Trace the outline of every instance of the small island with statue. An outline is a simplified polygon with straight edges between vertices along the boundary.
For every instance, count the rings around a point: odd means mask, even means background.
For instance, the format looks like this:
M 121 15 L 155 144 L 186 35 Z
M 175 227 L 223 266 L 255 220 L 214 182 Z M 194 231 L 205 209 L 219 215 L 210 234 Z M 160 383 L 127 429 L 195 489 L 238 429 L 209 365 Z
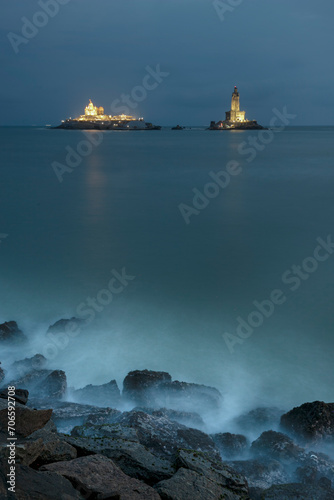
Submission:
M 257 130 L 264 129 L 264 127 L 260 125 L 254 120 L 247 120 L 245 117 L 246 111 L 240 111 L 240 98 L 238 90 L 236 85 L 232 94 L 231 107 L 230 111 L 227 111 L 225 120 L 216 122 L 211 120 L 209 130 Z
M 60 129 L 79 130 L 88 130 L 92 129 L 99 130 L 121 130 L 125 131 L 130 130 L 160 130 L 161 126 L 156 126 L 151 123 L 145 122 L 143 118 L 135 118 L 134 116 L 122 114 L 113 116 L 111 115 L 106 115 L 103 107 L 94 106 L 93 102 L 90 99 L 88 104 L 85 109 L 85 113 L 74 119 L 70 118 L 62 121 L 60 125 L 54 128 Z

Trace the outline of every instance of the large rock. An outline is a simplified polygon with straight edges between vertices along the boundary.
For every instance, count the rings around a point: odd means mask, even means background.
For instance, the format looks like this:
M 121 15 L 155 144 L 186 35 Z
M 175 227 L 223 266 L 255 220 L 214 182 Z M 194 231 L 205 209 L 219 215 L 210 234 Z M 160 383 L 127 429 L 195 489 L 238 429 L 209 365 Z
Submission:
M 102 385 L 88 385 L 83 388 L 72 391 L 71 396 L 76 400 L 83 404 L 87 404 L 94 405 L 102 407 L 115 407 L 120 405 L 121 399 L 120 391 L 115 380 L 111 380 L 110 382 Z
M 128 373 L 123 382 L 123 397 L 127 400 L 131 402 L 136 406 L 142 406 L 157 407 L 155 400 L 158 394 L 157 389 L 165 382 L 171 382 L 171 376 L 166 372 L 161 372 L 145 370 L 137 370 Z M 159 407 L 163 407 L 165 405 L 158 405 Z
M 253 442 L 251 446 L 251 452 L 256 456 L 265 457 L 263 458 L 269 457 L 280 461 L 284 463 L 297 463 L 305 454 L 304 449 L 294 443 L 293 440 L 286 435 L 282 433 L 274 431 L 264 431 L 258 439 Z
M 303 442 L 314 443 L 325 441 L 334 441 L 334 403 L 325 403 L 320 401 L 316 401 L 311 403 L 306 403 L 298 407 L 296 407 L 281 417 L 281 427 L 287 432 L 291 434 Z
M 53 399 L 60 399 L 65 395 L 67 387 L 67 381 L 65 372 L 61 370 L 54 370 L 47 376 L 43 382 L 39 383 L 36 389 L 42 397 L 47 397 Z
M 5 376 L 5 373 L 2 367 L 0 366 L 0 383 L 4 380 Z M 1 361 L 0 364 L 1 365 Z
M 188 427 L 196 428 L 201 430 L 205 428 L 205 424 L 203 420 L 200 415 L 194 412 L 188 412 L 168 409 L 166 408 L 161 408 L 157 410 L 150 408 L 135 407 L 132 411 L 142 411 L 148 414 L 159 417 L 165 417 L 170 420 L 175 421 L 179 423 Z
M 18 406 L 17 404 L 15 412 L 15 434 L 20 436 L 27 437 L 35 431 L 42 428 L 50 420 L 52 413 L 52 409 L 44 410 L 32 410 L 26 407 Z M 0 431 L 5 432 L 7 431 L 8 421 L 8 412 L 7 408 L 5 408 L 0 410 Z
M 21 342 L 26 340 L 26 338 L 22 331 L 19 328 L 16 322 L 14 321 L 11 321 L 0 324 L 0 342 L 4 342 L 9 343 L 7 342 L 16 343 Z
M 154 489 L 140 481 L 129 477 L 109 459 L 104 456 L 99 455 L 83 457 L 64 463 L 59 462 L 42 467 L 42 470 L 54 472 L 70 480 L 83 495 L 86 498 L 97 498 L 131 500 L 161 500 L 159 496 Z
M 47 361 L 45 357 L 41 354 L 37 354 L 32 357 L 23 359 L 24 360 L 19 360 L 13 363 L 11 368 L 13 369 L 16 377 L 19 376 L 21 377 L 27 373 L 33 370 L 40 370 L 45 368 Z
M 250 432 L 258 434 L 267 430 L 275 429 L 279 427 L 280 419 L 281 415 L 285 412 L 275 407 L 260 407 L 252 410 L 236 418 L 234 422 L 237 428 L 248 434 Z
M 171 409 L 188 412 L 198 412 L 202 417 L 220 410 L 222 405 L 222 394 L 215 388 L 203 385 L 176 381 L 166 382 L 161 386 L 161 395 L 163 399 L 163 406 Z
M 245 460 L 228 462 L 229 465 L 236 471 L 244 476 L 248 483 L 249 487 L 253 488 L 266 489 L 275 484 L 283 484 L 289 482 L 291 479 L 291 475 L 286 471 L 281 463 L 275 460 L 269 458 L 265 461 L 261 462 L 258 460 Z
M 85 324 L 85 320 L 80 319 L 73 317 L 70 319 L 61 319 L 59 320 L 48 328 L 47 333 L 56 334 L 70 334 L 70 336 L 72 332 L 77 331 L 79 327 L 81 327 Z
M 2 399 L 6 399 L 8 402 L 8 392 L 9 392 L 10 397 L 14 399 L 17 402 L 24 405 L 27 403 L 29 395 L 29 391 L 28 391 L 24 389 L 15 388 L 15 392 L 14 396 L 12 390 L 8 391 L 8 389 L 8 387 L 0 392 L 0 398 Z
M 218 433 L 211 436 L 217 447 L 224 458 L 228 459 L 242 456 L 247 451 L 248 447 L 248 442 L 246 437 L 242 435 L 238 434 L 224 433 Z
M 84 497 L 76 490 L 68 480 L 56 473 L 50 472 L 38 472 L 27 466 L 16 465 L 15 472 L 15 478 L 16 486 L 14 495 L 8 496 L 8 482 L 7 484 L 8 465 L 7 461 L 3 461 L 0 465 L 0 499 L 11 498 L 17 500 L 83 500 Z

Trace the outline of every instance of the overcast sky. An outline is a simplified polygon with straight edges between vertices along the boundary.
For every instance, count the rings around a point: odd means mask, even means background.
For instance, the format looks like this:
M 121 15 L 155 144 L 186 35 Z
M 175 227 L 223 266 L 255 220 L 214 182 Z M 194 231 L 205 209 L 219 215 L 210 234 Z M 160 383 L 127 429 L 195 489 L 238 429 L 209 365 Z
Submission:
M 287 106 L 288 112 L 298 115 L 294 125 L 333 125 L 334 85 L 333 51 L 334 45 L 333 15 L 334 11 L 334 0 L 222 0 L 219 14 L 212 0 L 0 0 L 2 14 L 0 22 L 2 48 L 0 69 L 1 83 L 1 125 L 32 125 L 57 124 L 63 119 L 81 114 L 89 98 L 110 114 L 113 101 L 133 92 L 144 95 L 139 88 L 147 74 L 147 65 L 153 70 L 160 64 L 160 72 L 169 73 L 153 90 L 153 78 L 146 79 L 151 88 L 142 102 L 132 101 L 131 113 L 161 125 L 208 125 L 211 120 L 225 119 L 224 112 L 230 108 L 230 100 L 234 85 L 239 87 L 241 108 L 249 119 L 256 119 L 262 124 L 268 124 L 272 115 L 272 109 Z M 53 16 L 36 14 L 42 10 L 40 4 L 53 4 L 58 1 L 64 4 L 52 8 L 60 11 Z M 30 28 L 30 39 L 21 36 L 26 22 L 23 17 L 42 26 Z

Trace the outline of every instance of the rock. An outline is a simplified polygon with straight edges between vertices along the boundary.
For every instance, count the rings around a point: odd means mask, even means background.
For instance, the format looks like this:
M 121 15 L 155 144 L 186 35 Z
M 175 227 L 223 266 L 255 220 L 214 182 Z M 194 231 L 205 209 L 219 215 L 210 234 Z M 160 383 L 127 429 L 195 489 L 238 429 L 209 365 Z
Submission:
M 262 493 L 262 499 L 266 500 L 332 500 L 334 497 L 334 490 L 327 484 L 323 484 L 320 482 L 316 485 L 308 485 L 295 483 L 280 485 L 274 485 L 269 488 Z
M 70 319 L 61 319 L 59 320 L 48 328 L 47 333 L 48 334 L 55 334 L 57 335 L 64 334 L 72 336 L 75 331 L 78 332 L 78 329 L 84 325 L 85 324 L 85 320 L 80 319 L 73 317 Z
M 214 460 L 208 455 L 204 453 L 199 453 L 193 450 L 178 450 L 174 464 L 177 469 L 183 468 L 191 470 L 220 485 L 223 486 L 235 494 L 247 496 L 248 492 L 248 485 L 246 479 L 239 473 L 234 470 L 228 465 L 222 462 L 220 459 Z
M 22 389 L 15 388 L 15 395 L 11 395 L 13 391 L 10 391 L 10 397 L 14 399 L 15 401 L 24 405 L 27 403 L 29 395 L 29 391 Z M 8 388 L 2 390 L 0 394 L 0 398 L 8 400 Z
M 218 433 L 211 436 L 217 447 L 224 458 L 233 458 L 238 456 L 242 456 L 246 451 L 248 447 L 248 442 L 246 437 L 242 435 L 238 434 L 224 433 Z
M 120 391 L 115 380 L 111 380 L 110 382 L 102 385 L 88 385 L 81 389 L 74 390 L 71 395 L 74 399 L 79 401 L 84 404 L 89 404 L 104 407 L 108 406 L 115 407 L 120 405 L 121 399 Z
M 15 376 L 22 376 L 29 372 L 33 370 L 40 370 L 46 367 L 47 360 L 42 354 L 37 354 L 32 357 L 17 361 L 12 364 L 12 368 L 17 375 Z
M 17 323 L 14 321 L 11 321 L 0 324 L 0 342 L 12 342 L 16 343 L 21 342 L 26 340 L 26 336 L 23 333 L 18 327 Z
M 1 383 L 3 379 L 4 381 L 5 375 L 5 373 L 2 367 L 0 366 L 0 383 Z M 0 364 L 1 365 L 1 361 Z
M 316 401 L 311 403 L 306 403 L 289 411 L 281 417 L 281 426 L 284 430 L 300 440 L 307 443 L 316 443 L 328 440 L 329 441 L 334 441 L 334 403 L 325 403 L 320 401 Z
M 175 421 L 188 427 L 192 427 L 200 429 L 203 429 L 205 426 L 203 419 L 195 412 L 186 412 L 168 409 L 166 408 L 161 408 L 157 410 L 151 408 L 135 407 L 132 411 L 141 411 L 145 413 L 150 414 L 154 416 L 160 417 L 160 416 L 168 418 L 170 420 Z
M 14 498 L 17 500 L 61 500 L 82 500 L 83 498 L 77 490 L 72 485 L 68 480 L 58 474 L 50 472 L 38 472 L 26 466 L 16 465 L 15 473 L 16 477 L 15 497 L 7 497 L 8 489 L 7 477 L 8 469 L 8 463 L 6 461 L 0 464 L 0 498 Z
M 206 434 L 199 430 L 190 428 L 164 417 L 153 416 L 139 411 L 132 411 L 130 412 L 125 412 L 118 417 L 116 421 L 123 427 L 127 426 L 136 429 L 139 442 L 156 455 L 165 458 L 169 458 L 180 448 L 184 448 L 191 449 L 208 453 L 214 458 L 219 458 L 219 454 L 212 439 Z
M 161 387 L 161 396 L 163 399 L 164 407 L 180 411 L 191 412 L 195 412 L 205 416 L 221 409 L 222 401 L 222 395 L 217 389 L 203 385 L 176 381 L 171 382 L 165 382 Z
M 273 429 L 278 428 L 281 415 L 285 412 L 275 407 L 259 407 L 248 412 L 236 418 L 234 421 L 237 427 L 241 430 L 248 434 L 250 431 L 253 432 L 260 433 L 264 431 Z
M 25 374 L 19 379 L 11 380 L 8 385 L 19 387 L 25 389 L 29 391 L 30 397 L 33 397 L 39 394 L 37 387 L 41 384 L 52 371 L 44 369 L 40 370 L 36 370 L 34 369 Z
M 58 399 L 64 396 L 66 392 L 67 386 L 67 381 L 65 372 L 61 370 L 54 370 L 41 382 L 36 386 L 36 391 L 38 391 L 41 396 L 47 397 L 53 399 Z
M 83 495 L 86 498 L 97 498 L 131 500 L 161 500 L 159 496 L 154 489 L 140 481 L 129 477 L 109 459 L 101 455 L 94 455 L 75 459 L 65 463 L 60 462 L 43 466 L 42 470 L 54 472 L 70 480 Z
M 250 460 L 232 461 L 228 463 L 233 469 L 244 476 L 248 483 L 249 487 L 261 489 L 266 489 L 275 484 L 283 484 L 288 482 L 291 480 L 291 476 L 285 470 L 282 464 L 275 460 L 268 458 L 264 463 L 254 459 Z
M 166 372 L 160 372 L 145 370 L 137 370 L 128 373 L 123 382 L 123 397 L 137 406 L 143 406 L 156 407 L 155 401 L 157 394 L 157 390 L 162 383 L 167 382 L 171 382 L 171 376 Z M 165 405 L 159 405 L 160 407 Z
M 249 496 L 236 494 L 221 485 L 194 471 L 184 468 L 180 468 L 174 476 L 170 479 L 162 481 L 155 486 L 155 488 L 159 494 L 162 500 L 216 500 L 220 499 L 235 500 L 245 499 Z
M 15 414 L 15 434 L 25 437 L 30 435 L 35 431 L 42 428 L 50 419 L 52 414 L 52 409 L 44 410 L 31 410 L 26 407 L 16 406 Z M 7 430 L 8 422 L 8 413 L 7 408 L 0 410 L 0 430 L 3 432 Z
M 15 459 L 16 463 L 23 465 L 27 465 L 28 466 L 34 462 L 40 454 L 43 448 L 43 441 L 40 437 L 40 439 L 34 441 L 28 442 L 16 442 L 15 455 Z M 0 459 L 8 459 L 8 448 L 6 443 L 1 445 L 0 452 Z
M 296 462 L 302 458 L 305 454 L 304 450 L 293 442 L 293 440 L 286 435 L 282 433 L 274 431 L 264 431 L 258 439 L 253 442 L 251 446 L 251 451 L 255 456 L 268 457 L 278 460 L 284 463 L 289 463 Z
M 136 430 L 129 427 L 123 427 L 118 424 L 110 424 L 99 426 L 87 425 L 74 428 L 72 432 L 72 438 L 65 438 L 67 442 L 76 447 L 79 455 L 85 455 L 93 453 L 101 454 L 110 458 L 128 475 L 135 478 L 140 479 L 151 485 L 157 483 L 163 479 L 171 477 L 175 471 L 168 460 L 154 455 L 141 444 L 140 445 Z

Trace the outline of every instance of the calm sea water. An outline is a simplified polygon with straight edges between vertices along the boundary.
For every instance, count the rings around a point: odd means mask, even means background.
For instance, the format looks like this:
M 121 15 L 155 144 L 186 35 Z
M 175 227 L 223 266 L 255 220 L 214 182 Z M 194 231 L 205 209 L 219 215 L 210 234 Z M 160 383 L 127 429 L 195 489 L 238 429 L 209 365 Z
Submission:
M 63 317 L 78 316 L 78 306 L 87 311 L 87 300 L 99 297 L 98 308 L 87 330 L 75 338 L 50 361 L 53 365 L 67 370 L 70 385 L 79 386 L 122 378 L 129 370 L 146 368 L 169 371 L 174 378 L 217 386 L 226 394 L 231 405 L 242 402 L 257 405 L 271 403 L 287 406 L 317 399 L 329 401 L 334 399 L 333 348 L 333 298 L 334 254 L 317 265 L 296 290 L 282 280 L 282 274 L 312 256 L 319 237 L 334 236 L 334 173 L 333 128 L 289 128 L 279 133 L 249 162 L 250 154 L 240 154 L 240 145 L 258 136 L 259 132 L 210 132 L 205 130 L 102 133 L 103 141 L 59 182 L 52 167 L 54 160 L 64 164 L 68 146 L 75 149 L 85 137 L 81 131 L 50 130 L 39 128 L 0 128 L 1 146 L 0 234 L 9 234 L 0 243 L 0 321 L 15 319 L 32 339 L 31 353 L 44 350 L 46 326 Z M 235 344 L 233 354 L 224 340 L 224 332 L 235 335 L 239 316 L 245 320 L 255 308 L 253 302 L 267 300 L 274 289 L 281 289 L 285 299 L 244 342 Z M 182 203 L 192 206 L 195 188 L 202 192 L 211 178 L 209 173 L 223 171 L 230 160 L 238 161 L 240 172 L 186 224 L 178 207 Z M 135 278 L 108 304 L 102 304 L 108 297 L 98 292 L 107 288 L 114 269 L 120 273 L 122 269 Z

